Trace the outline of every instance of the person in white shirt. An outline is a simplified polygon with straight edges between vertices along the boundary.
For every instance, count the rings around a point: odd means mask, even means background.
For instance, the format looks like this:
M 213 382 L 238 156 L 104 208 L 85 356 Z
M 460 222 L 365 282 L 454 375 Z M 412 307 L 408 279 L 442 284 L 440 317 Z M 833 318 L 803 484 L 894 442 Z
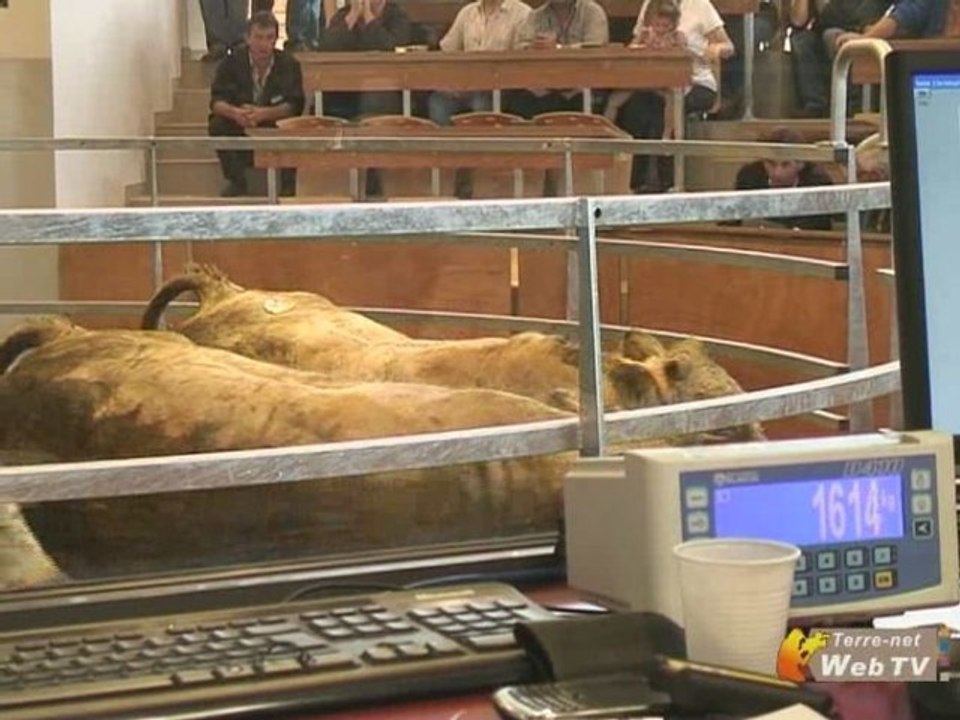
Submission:
M 516 47 L 518 30 L 532 10 L 523 0 L 475 0 L 460 10 L 449 30 L 440 42 L 440 50 L 449 52 L 462 51 L 502 51 Z M 440 125 L 449 125 L 451 116 L 460 112 L 489 110 L 492 106 L 491 94 L 487 92 L 464 92 L 456 93 L 439 91 L 431 94 L 428 101 L 430 119 Z
M 684 113 L 706 112 L 716 101 L 718 84 L 711 66 L 712 62 L 733 56 L 734 46 L 724 28 L 723 21 L 709 0 L 680 0 L 680 17 L 677 29 L 686 39 L 688 49 L 694 56 L 691 85 L 685 92 Z M 660 93 L 653 91 L 635 91 L 616 112 L 615 122 L 634 137 L 642 139 L 662 139 L 664 132 L 664 100 Z M 634 156 L 632 183 L 634 190 L 640 190 L 645 184 L 649 160 L 648 156 Z M 646 14 L 658 0 L 645 0 L 642 4 L 634 31 L 635 39 L 639 41 L 644 31 Z M 669 188 L 670 179 L 663 178 L 662 184 Z M 663 167 L 663 174 L 667 175 L 671 164 Z

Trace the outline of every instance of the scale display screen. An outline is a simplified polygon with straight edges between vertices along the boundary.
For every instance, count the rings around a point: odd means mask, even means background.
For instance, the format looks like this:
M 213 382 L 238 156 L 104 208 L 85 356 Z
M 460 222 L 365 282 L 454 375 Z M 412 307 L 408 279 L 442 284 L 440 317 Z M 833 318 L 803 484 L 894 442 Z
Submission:
M 903 488 L 900 475 L 882 475 L 872 477 L 832 478 L 803 481 L 728 485 L 714 488 L 713 508 L 716 534 L 721 537 L 745 537 L 773 539 L 802 546 L 897 538 L 904 536 Z

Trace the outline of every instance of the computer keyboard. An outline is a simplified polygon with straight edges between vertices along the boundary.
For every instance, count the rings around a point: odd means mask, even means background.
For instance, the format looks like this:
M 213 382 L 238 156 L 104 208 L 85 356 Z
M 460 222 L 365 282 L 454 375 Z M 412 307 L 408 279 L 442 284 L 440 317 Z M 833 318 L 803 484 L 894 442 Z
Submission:
M 340 708 L 357 704 L 484 689 L 529 679 L 531 667 L 515 643 L 512 630 L 517 622 L 546 620 L 555 617 L 510 586 L 498 583 L 477 584 L 379 592 L 259 607 L 150 618 L 0 635 L 0 718 L 24 720 L 171 718 L 236 717 L 296 710 Z

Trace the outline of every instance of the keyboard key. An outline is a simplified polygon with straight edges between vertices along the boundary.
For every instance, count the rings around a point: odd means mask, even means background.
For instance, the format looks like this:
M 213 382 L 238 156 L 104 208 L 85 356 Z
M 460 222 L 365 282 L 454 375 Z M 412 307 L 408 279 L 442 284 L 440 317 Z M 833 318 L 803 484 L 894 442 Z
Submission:
M 396 646 L 397 653 L 406 658 L 422 658 L 430 656 L 430 650 L 424 643 L 403 643 Z
M 429 642 L 428 641 L 427 646 L 434 655 L 456 655 L 465 654 L 464 649 L 455 641 L 445 638 L 440 638 Z
M 274 644 L 290 645 L 302 649 L 309 649 L 329 647 L 329 643 L 322 639 L 314 635 L 301 631 L 297 631 L 274 636 L 271 639 Z
M 415 631 L 415 627 L 405 621 L 399 620 L 401 621 L 394 621 L 388 622 L 384 625 L 389 631 L 395 633 Z
M 356 636 L 356 633 L 351 629 L 347 627 L 337 627 L 339 628 L 334 628 L 323 630 L 322 633 L 325 637 L 334 640 L 351 638 Z
M 303 656 L 304 665 L 312 670 L 326 670 L 345 669 L 358 666 L 358 663 L 352 658 L 342 653 L 336 652 L 307 651 Z
M 0 695 L 0 707 L 57 700 L 62 700 L 66 697 L 75 700 L 92 697 L 127 693 L 137 691 L 157 690 L 172 687 L 173 681 L 168 675 L 139 675 L 133 677 L 112 679 L 107 682 L 100 681 L 93 683 L 72 683 L 66 686 L 46 686 L 27 689 L 19 692 Z
M 429 607 L 425 608 L 418 608 L 411 611 L 410 613 L 414 618 L 421 619 L 431 618 L 441 614 L 439 609 L 435 607 Z
M 488 634 L 471 636 L 464 638 L 464 642 L 475 649 L 482 651 L 507 649 L 516 646 L 516 642 L 512 633 L 500 633 L 498 634 Z
M 192 669 L 179 671 L 173 674 L 172 679 L 177 684 L 189 685 L 206 682 L 211 682 L 217 679 L 213 671 L 209 669 Z
M 297 632 L 301 630 L 300 625 L 292 622 L 285 622 L 266 625 L 260 625 L 254 626 L 244 629 L 244 634 L 248 637 L 259 637 L 292 632 Z
M 476 612 L 485 613 L 496 610 L 496 606 L 493 602 L 485 601 L 475 601 L 467 603 L 468 608 Z
M 218 679 L 227 680 L 241 679 L 254 676 L 256 672 L 253 666 L 243 663 L 237 663 L 214 668 L 213 673 Z
M 341 626 L 340 619 L 328 616 L 326 617 L 318 618 L 310 621 L 310 625 L 314 628 L 320 630 L 328 629 Z
M 258 666 L 261 672 L 265 674 L 280 674 L 285 673 L 298 672 L 302 670 L 301 664 L 297 659 L 288 657 L 278 657 L 276 658 L 266 658 L 261 661 Z
M 361 656 L 362 660 L 375 664 L 380 663 L 396 661 L 399 657 L 395 647 L 383 645 L 378 645 L 364 651 Z

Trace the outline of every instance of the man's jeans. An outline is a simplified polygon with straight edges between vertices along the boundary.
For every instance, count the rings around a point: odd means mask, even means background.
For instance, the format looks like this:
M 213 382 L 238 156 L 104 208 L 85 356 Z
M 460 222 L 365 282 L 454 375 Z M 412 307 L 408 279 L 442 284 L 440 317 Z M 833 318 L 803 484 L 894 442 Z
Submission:
M 316 49 L 319 45 L 321 30 L 322 9 L 321 0 L 287 0 L 286 7 L 286 30 L 289 41 L 294 45 L 310 49 Z
M 200 4 L 208 49 L 213 49 L 218 47 L 225 48 L 237 45 L 243 41 L 246 32 L 247 10 L 247 0 L 200 0 Z

